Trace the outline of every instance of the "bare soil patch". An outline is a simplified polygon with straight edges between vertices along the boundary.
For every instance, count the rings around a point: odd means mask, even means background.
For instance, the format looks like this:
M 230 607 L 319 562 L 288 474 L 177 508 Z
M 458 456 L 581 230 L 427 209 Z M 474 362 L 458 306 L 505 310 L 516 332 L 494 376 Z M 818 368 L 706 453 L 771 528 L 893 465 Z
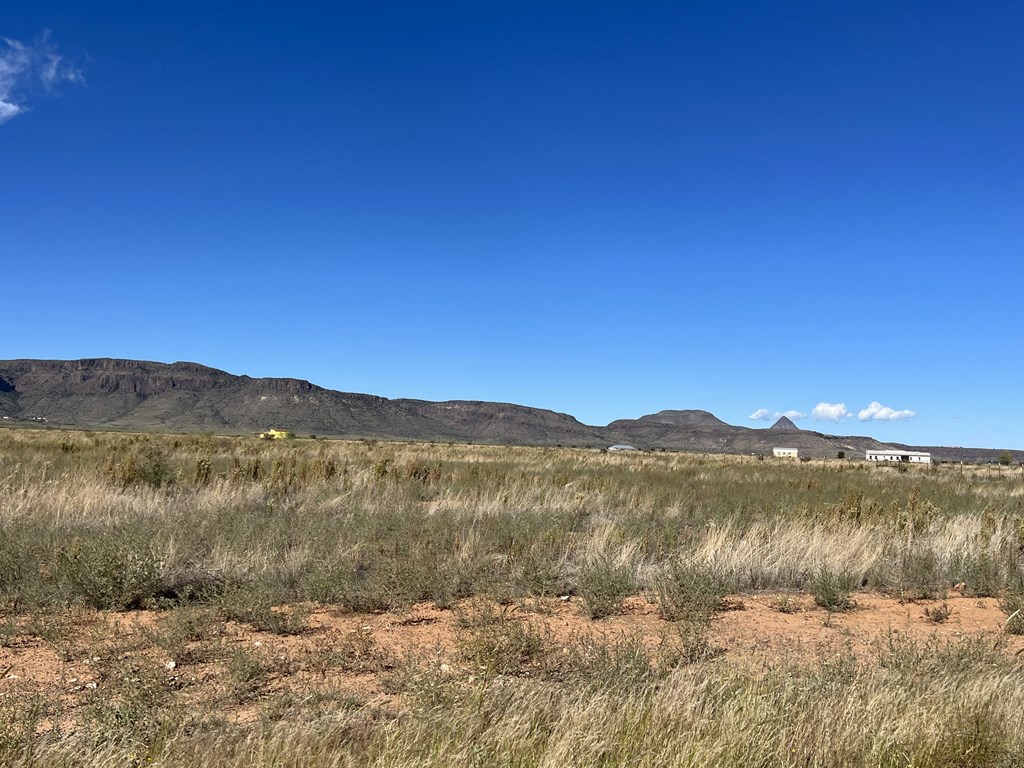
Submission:
M 425 602 L 395 613 L 351 614 L 330 606 L 314 606 L 305 630 L 291 636 L 255 631 L 246 624 L 210 620 L 191 638 L 171 637 L 175 611 L 75 612 L 51 619 L 51 627 L 41 634 L 36 623 L 20 616 L 0 653 L 0 705 L 28 695 L 58 705 L 61 728 L 73 727 L 82 708 L 131 696 L 133 689 L 154 685 L 173 692 L 173 702 L 210 709 L 228 720 L 244 722 L 268 715 L 267 710 L 296 703 L 325 709 L 371 704 L 391 709 L 402 708 L 400 676 L 417 667 L 466 672 L 470 663 L 462 651 L 466 636 L 476 627 L 492 626 L 498 634 L 514 627 L 528 627 L 544 640 L 549 653 L 568 652 L 573 641 L 612 643 L 627 637 L 651 648 L 679 641 L 679 626 L 658 617 L 656 606 L 641 596 L 626 599 L 623 614 L 595 620 L 584 617 L 576 598 L 532 600 L 504 606 L 476 599 L 462 602 L 445 611 Z M 707 639 L 717 658 L 749 668 L 772 668 L 788 660 L 825 661 L 841 653 L 869 665 L 892 642 L 954 643 L 967 638 L 991 639 L 1006 655 L 1024 662 L 1024 638 L 1003 633 L 1005 618 L 995 599 L 952 596 L 945 600 L 905 602 L 880 594 L 857 594 L 855 610 L 831 614 L 816 606 L 809 595 L 767 593 L 731 596 L 709 624 Z

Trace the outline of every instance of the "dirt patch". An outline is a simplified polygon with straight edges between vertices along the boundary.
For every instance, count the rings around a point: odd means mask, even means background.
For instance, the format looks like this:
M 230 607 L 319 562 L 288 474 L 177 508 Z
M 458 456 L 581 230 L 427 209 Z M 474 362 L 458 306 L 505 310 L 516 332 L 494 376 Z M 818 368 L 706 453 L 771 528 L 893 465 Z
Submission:
M 610 643 L 627 637 L 651 648 L 678 641 L 680 627 L 659 617 L 656 607 L 641 596 L 626 600 L 622 614 L 595 621 L 584 617 L 577 600 L 547 599 L 502 606 L 473 599 L 446 611 L 425 603 L 397 613 L 350 614 L 329 606 L 314 606 L 306 629 L 296 635 L 273 635 L 236 622 L 221 622 L 207 616 L 204 623 L 184 633 L 173 624 L 176 612 L 74 613 L 52 618 L 44 630 L 37 622 L 21 616 L 0 652 L 0 706 L 31 696 L 52 702 L 62 727 L 67 727 L 91 707 L 119 705 L 141 690 L 179 704 L 210 709 L 231 720 L 247 721 L 266 715 L 270 704 L 283 711 L 294 702 L 325 708 L 365 705 L 401 707 L 399 674 L 411 667 L 464 668 L 467 662 L 462 643 L 475 630 L 486 626 L 497 635 L 526 626 L 552 651 L 566 651 L 576 639 Z M 1009 656 L 1024 661 L 1024 637 L 1006 636 L 1002 630 L 1005 619 L 995 599 L 952 596 L 943 601 L 904 602 L 879 594 L 858 594 L 854 611 L 828 614 L 807 595 L 757 594 L 730 597 L 708 627 L 707 640 L 725 662 L 767 668 L 789 659 L 824 659 L 842 652 L 868 664 L 893 641 L 957 642 L 966 638 L 991 638 Z

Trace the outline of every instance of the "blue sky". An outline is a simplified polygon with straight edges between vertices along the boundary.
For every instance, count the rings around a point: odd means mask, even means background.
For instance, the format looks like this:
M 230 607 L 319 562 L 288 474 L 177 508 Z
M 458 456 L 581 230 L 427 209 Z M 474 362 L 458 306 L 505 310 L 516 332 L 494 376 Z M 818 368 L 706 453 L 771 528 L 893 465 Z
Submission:
M 704 408 L 735 425 L 768 426 L 777 413 L 793 411 L 801 427 L 912 443 L 1024 448 L 1024 416 L 1012 400 L 1024 387 L 1020 291 L 1024 217 L 1024 6 L 1003 2 L 661 2 L 101 3 L 5 0 L 0 16 L 0 266 L 6 318 L 0 357 L 110 357 L 197 361 L 239 374 L 302 377 L 331 388 L 397 397 L 510 401 L 568 412 L 591 424 L 672 408 Z

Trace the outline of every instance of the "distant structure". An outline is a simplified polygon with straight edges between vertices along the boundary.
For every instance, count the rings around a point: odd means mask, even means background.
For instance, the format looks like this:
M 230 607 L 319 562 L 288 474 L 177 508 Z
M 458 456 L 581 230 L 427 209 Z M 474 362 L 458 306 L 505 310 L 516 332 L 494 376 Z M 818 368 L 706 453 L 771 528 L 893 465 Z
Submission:
M 893 462 L 926 464 L 931 464 L 931 455 L 927 452 L 908 451 L 894 448 L 885 448 L 876 450 L 866 450 L 866 460 L 878 462 Z
M 610 446 L 607 450 L 610 452 L 633 451 L 637 451 L 638 449 L 632 445 L 624 444 L 617 444 Z
M 774 457 L 779 458 L 798 458 L 798 448 L 774 447 L 773 452 Z
M 263 440 L 271 440 L 290 439 L 295 437 L 295 433 L 286 430 L 270 429 L 265 432 L 258 433 L 259 438 Z

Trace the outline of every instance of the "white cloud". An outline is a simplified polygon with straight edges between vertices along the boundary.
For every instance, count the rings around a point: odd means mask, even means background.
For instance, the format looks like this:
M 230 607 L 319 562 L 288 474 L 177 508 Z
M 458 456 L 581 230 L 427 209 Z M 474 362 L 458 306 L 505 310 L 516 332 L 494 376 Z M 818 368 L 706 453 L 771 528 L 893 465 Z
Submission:
M 806 418 L 806 414 L 796 410 L 789 410 L 781 412 L 764 408 L 758 409 L 748 417 L 751 420 L 775 421 L 784 416 L 794 421 Z
M 811 415 L 813 419 L 821 421 L 828 421 L 838 423 L 844 419 L 852 417 L 853 414 L 846 409 L 845 403 L 834 403 L 819 402 L 812 411 Z
M 65 62 L 64 58 L 56 52 L 56 46 L 50 41 L 48 33 L 44 33 L 37 43 L 30 46 L 9 38 L 0 38 L 0 125 L 29 109 L 24 105 L 28 95 L 40 88 L 47 93 L 53 93 L 61 83 L 84 84 L 85 80 L 83 72 L 78 68 Z
M 0 124 L 1 124 L 21 113 L 24 109 L 17 105 L 6 101 L 2 98 L 0 98 Z
M 916 413 L 911 410 L 895 410 L 874 400 L 869 406 L 858 413 L 858 419 L 861 421 L 894 421 L 916 417 Z

